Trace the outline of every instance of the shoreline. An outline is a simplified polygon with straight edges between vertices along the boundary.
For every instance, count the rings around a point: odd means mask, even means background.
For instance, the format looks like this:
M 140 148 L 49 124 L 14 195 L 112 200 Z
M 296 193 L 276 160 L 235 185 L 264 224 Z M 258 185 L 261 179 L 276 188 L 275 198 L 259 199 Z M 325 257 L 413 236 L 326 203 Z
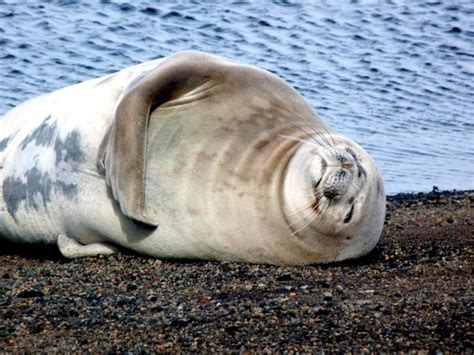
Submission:
M 33 251 L 7 245 L 0 253 L 0 348 L 7 352 L 56 351 L 131 352 L 172 351 L 198 352 L 235 351 L 316 351 L 385 352 L 422 350 L 426 351 L 461 352 L 474 350 L 472 311 L 474 297 L 472 284 L 474 233 L 474 191 L 434 191 L 427 193 L 402 193 L 387 197 L 387 215 L 382 237 L 373 252 L 361 259 L 329 265 L 294 267 L 211 262 L 191 262 L 161 261 L 132 254 L 121 254 L 104 257 L 65 260 L 52 247 L 45 247 L 45 257 L 34 256 Z

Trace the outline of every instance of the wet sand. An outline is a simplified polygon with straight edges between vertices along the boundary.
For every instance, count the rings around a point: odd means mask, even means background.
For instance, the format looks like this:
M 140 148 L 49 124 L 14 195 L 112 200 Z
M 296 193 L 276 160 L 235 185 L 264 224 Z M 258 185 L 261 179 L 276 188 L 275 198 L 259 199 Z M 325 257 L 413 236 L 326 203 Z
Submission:
M 54 248 L 42 248 L 40 253 L 11 245 L 3 246 L 0 252 L 0 352 L 142 352 L 289 351 L 320 352 L 324 351 L 377 352 L 421 350 L 451 352 L 473 352 L 473 276 L 474 192 L 432 192 L 427 194 L 402 194 L 389 197 L 386 225 L 380 242 L 370 255 L 360 260 L 325 266 L 284 267 L 211 262 L 164 262 L 132 254 L 125 254 L 68 261 L 61 257 Z

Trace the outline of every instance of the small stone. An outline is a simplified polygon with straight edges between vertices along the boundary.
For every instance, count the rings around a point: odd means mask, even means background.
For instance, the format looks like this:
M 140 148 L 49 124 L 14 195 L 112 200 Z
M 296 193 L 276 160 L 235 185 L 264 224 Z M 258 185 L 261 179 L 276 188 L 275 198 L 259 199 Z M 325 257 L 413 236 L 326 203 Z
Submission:
M 135 284 L 130 284 L 128 285 L 127 286 L 127 291 L 133 291 L 137 289 L 137 285 Z
M 286 273 L 281 275 L 276 278 L 277 281 L 291 281 L 293 279 L 291 275 L 292 274 Z
M 40 291 L 36 289 L 29 289 L 31 290 L 26 290 L 19 293 L 18 293 L 17 297 L 22 298 L 29 298 L 42 297 L 44 296 L 43 292 Z
M 329 288 L 330 286 L 330 285 L 329 281 L 324 279 L 324 280 L 321 281 L 321 286 L 324 288 Z
M 227 326 L 225 329 L 226 333 L 228 333 L 230 335 L 234 335 L 240 328 L 238 326 L 232 325 L 231 326 Z
M 327 301 L 332 299 L 333 298 L 333 294 L 330 292 L 324 292 L 323 295 L 324 300 L 326 300 Z
M 205 297 L 198 299 L 197 302 L 199 305 L 205 305 L 209 303 L 209 300 L 206 298 Z
M 157 301 L 157 297 L 155 295 L 151 295 L 147 297 L 148 300 L 152 302 L 156 302 Z

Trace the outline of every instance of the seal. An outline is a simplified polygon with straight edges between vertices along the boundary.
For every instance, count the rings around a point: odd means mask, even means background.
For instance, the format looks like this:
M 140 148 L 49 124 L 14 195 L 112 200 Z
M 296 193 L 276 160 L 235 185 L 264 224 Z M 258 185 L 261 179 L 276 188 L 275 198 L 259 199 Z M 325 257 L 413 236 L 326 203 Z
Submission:
M 382 178 L 373 160 L 363 148 L 326 126 L 297 92 L 278 77 L 264 70 L 227 59 L 199 52 L 181 52 L 171 56 L 134 66 L 111 75 L 77 84 L 28 101 L 13 109 L 0 119 L 0 235 L 11 241 L 27 243 L 56 243 L 65 257 L 75 257 L 115 253 L 118 247 L 159 258 L 178 258 L 296 265 L 333 262 L 363 256 L 374 248 L 382 232 L 385 210 L 385 196 Z

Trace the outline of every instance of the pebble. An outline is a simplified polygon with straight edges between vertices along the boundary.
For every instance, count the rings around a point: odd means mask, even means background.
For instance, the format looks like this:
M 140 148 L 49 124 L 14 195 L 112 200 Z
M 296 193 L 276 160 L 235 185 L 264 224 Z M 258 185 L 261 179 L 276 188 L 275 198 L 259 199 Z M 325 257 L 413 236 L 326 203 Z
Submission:
M 323 294 L 324 300 L 326 300 L 327 301 L 332 299 L 333 298 L 333 294 L 330 292 L 324 292 Z
M 244 352 L 251 353 L 316 352 L 427 353 L 471 353 L 474 348 L 471 332 L 474 328 L 469 288 L 472 278 L 472 229 L 473 211 L 471 207 L 473 192 L 443 192 L 438 190 L 427 194 L 404 194 L 388 197 L 389 221 L 375 250 L 367 257 L 332 265 L 285 267 L 231 263 L 161 261 L 132 254 L 118 254 L 103 258 L 87 258 L 70 261 L 62 258 L 55 250 L 40 249 L 43 257 L 38 257 L 38 248 L 33 251 L 7 244 L 0 252 L 0 350 L 7 353 L 50 353 L 61 352 L 84 353 L 211 353 Z

